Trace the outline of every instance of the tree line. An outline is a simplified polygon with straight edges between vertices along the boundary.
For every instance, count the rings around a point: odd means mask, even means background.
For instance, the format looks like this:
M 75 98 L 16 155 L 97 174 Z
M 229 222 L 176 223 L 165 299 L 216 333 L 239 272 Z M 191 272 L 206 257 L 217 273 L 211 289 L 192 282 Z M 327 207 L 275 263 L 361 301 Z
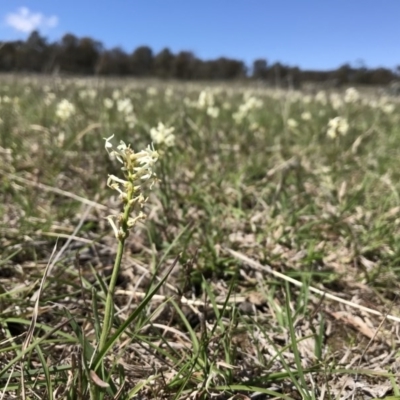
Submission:
M 141 46 L 135 49 L 132 53 L 128 53 L 119 47 L 105 49 L 102 43 L 89 37 L 79 38 L 72 34 L 66 34 L 58 41 L 51 43 L 37 31 L 33 31 L 25 41 L 6 41 L 0 42 L 0 72 L 15 72 L 76 74 L 83 75 L 153 77 L 165 79 L 198 80 L 217 80 L 254 79 L 276 85 L 290 85 L 298 88 L 303 82 L 314 83 L 329 83 L 333 86 L 347 84 L 386 85 L 400 77 L 400 66 L 395 71 L 385 68 L 370 69 L 364 66 L 356 68 L 346 64 L 334 70 L 329 71 L 303 70 L 295 66 L 289 66 L 278 63 L 269 64 L 266 59 L 258 59 L 254 61 L 252 67 L 248 68 L 243 61 L 224 57 L 213 60 L 202 60 L 198 58 L 190 51 L 181 51 L 175 54 L 166 48 L 155 54 L 149 46 Z

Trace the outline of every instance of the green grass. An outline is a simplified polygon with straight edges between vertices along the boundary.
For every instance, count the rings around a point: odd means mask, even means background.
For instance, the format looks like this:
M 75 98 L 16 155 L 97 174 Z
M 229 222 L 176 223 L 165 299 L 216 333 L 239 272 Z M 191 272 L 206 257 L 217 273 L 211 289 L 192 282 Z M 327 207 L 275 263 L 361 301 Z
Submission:
M 241 398 L 336 399 L 349 395 L 376 397 L 399 396 L 397 322 L 341 303 L 341 299 L 396 317 L 399 303 L 400 217 L 399 179 L 400 127 L 398 101 L 362 92 L 360 101 L 335 108 L 334 100 L 323 104 L 310 94 L 213 84 L 207 90 L 213 93 L 213 106 L 220 109 L 216 119 L 197 104 L 203 85 L 153 82 L 35 78 L 9 80 L 2 76 L 0 90 L 0 391 L 2 398 L 51 399 L 237 399 Z M 175 128 L 175 146 L 162 152 L 156 167 L 160 182 L 152 189 L 144 209 L 149 218 L 134 228 L 127 239 L 114 299 L 115 307 L 111 331 L 103 348 L 98 347 L 103 325 L 106 296 L 118 244 L 106 217 L 122 210 L 116 194 L 106 185 L 108 174 L 120 175 L 120 167 L 106 153 L 103 139 L 114 135 L 140 152 L 151 142 L 150 129 L 160 122 Z M 348 120 L 348 134 L 332 139 L 327 136 L 328 121 L 338 115 Z M 136 123 L 115 105 L 107 110 L 102 100 L 116 97 L 118 88 L 120 99 L 130 98 Z M 63 121 L 55 116 L 57 104 L 64 98 L 75 104 L 75 114 Z M 232 117 L 251 95 L 262 103 L 248 108 L 240 120 Z M 396 105 L 392 114 L 384 111 L 384 102 Z M 81 94 L 92 87 L 96 92 L 93 98 Z M 311 112 L 311 120 L 302 120 L 303 112 Z M 298 121 L 298 127 L 289 126 L 288 118 Z M 146 90 L 156 85 L 156 96 Z M 314 288 L 327 293 L 320 297 Z

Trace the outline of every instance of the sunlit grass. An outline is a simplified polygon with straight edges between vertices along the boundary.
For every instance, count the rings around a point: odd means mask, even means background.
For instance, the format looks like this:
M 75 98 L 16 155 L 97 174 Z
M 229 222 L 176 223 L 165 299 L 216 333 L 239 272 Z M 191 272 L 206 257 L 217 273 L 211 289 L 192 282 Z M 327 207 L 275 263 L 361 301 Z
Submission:
M 8 398 L 48 398 L 52 399 L 121 398 L 175 399 L 247 396 L 260 394 L 259 398 L 338 398 L 353 391 L 365 394 L 354 382 L 360 382 L 376 397 L 399 393 L 396 369 L 399 243 L 400 206 L 398 161 L 400 157 L 399 105 L 396 100 L 365 93 L 306 93 L 227 86 L 118 81 L 48 80 L 5 81 L 0 87 L 0 249 L 0 391 Z M 112 300 L 114 311 L 109 328 L 103 333 L 107 294 L 117 251 L 116 235 L 106 218 L 122 209 L 118 195 L 107 187 L 107 175 L 121 176 L 120 164 L 107 155 L 104 139 L 113 135 L 139 151 L 153 141 L 160 155 L 156 171 L 159 180 L 142 206 L 148 220 L 134 226 L 127 238 Z M 391 315 L 390 321 L 358 309 L 338 301 L 343 300 Z M 254 264 L 234 254 L 248 256 Z M 285 283 L 285 278 L 295 280 L 296 284 Z

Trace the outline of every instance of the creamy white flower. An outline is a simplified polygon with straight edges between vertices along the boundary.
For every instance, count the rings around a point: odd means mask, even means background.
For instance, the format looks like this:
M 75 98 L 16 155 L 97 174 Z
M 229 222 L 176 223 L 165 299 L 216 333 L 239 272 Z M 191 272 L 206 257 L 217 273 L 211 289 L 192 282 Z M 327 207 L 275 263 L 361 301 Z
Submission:
M 103 104 L 105 108 L 109 109 L 113 108 L 114 104 L 114 103 L 113 99 L 109 98 L 105 98 L 103 101 Z
M 288 101 L 294 103 L 303 100 L 303 94 L 301 92 L 295 91 L 289 91 L 287 95 L 287 99 Z
M 213 93 L 209 90 L 204 90 L 200 92 L 198 100 L 198 107 L 201 109 L 206 109 L 206 108 L 214 106 L 214 98 Z
M 125 121 L 130 129 L 133 129 L 135 126 L 137 122 L 137 118 L 135 114 L 133 113 L 132 113 L 125 116 Z
M 120 152 L 124 152 L 130 147 L 126 145 L 125 142 L 124 143 L 121 139 L 119 146 L 118 144 L 117 149 Z
M 133 112 L 133 105 L 130 99 L 128 98 L 123 98 L 125 99 L 121 99 L 117 100 L 117 111 L 125 114 L 129 114 Z
M 97 93 L 96 90 L 92 89 L 84 89 L 80 91 L 79 92 L 79 97 L 83 100 L 89 99 L 92 100 L 96 97 Z
M 260 109 L 263 105 L 263 104 L 262 100 L 253 96 L 252 96 L 248 98 L 247 99 L 245 103 L 245 107 L 247 110 L 256 109 Z
M 394 104 L 388 103 L 386 104 L 381 105 L 381 109 L 385 114 L 389 114 L 393 113 L 393 112 L 395 108 Z
M 109 222 L 113 230 L 115 237 L 118 239 L 123 232 L 119 230 L 114 221 L 117 217 L 112 215 L 110 215 L 105 218 L 109 221 Z
M 147 101 L 145 105 L 145 109 L 149 110 L 149 109 L 153 108 L 155 103 L 154 102 L 152 99 L 151 99 L 147 100 Z
M 112 94 L 112 98 L 115 100 L 118 100 L 121 96 L 121 91 L 117 89 L 115 89 Z
M 293 129 L 298 127 L 298 123 L 295 119 L 291 118 L 290 117 L 287 121 L 287 123 L 288 127 Z
M 355 88 L 351 87 L 345 90 L 344 101 L 347 103 L 355 103 L 360 99 L 360 95 L 358 91 Z
M 169 88 L 166 88 L 165 93 L 165 98 L 168 99 L 172 98 L 174 94 L 174 92 L 172 88 L 171 87 L 167 87 Z
M 243 113 L 239 111 L 238 111 L 234 113 L 233 112 L 232 117 L 237 124 L 239 124 L 245 119 L 246 115 Z
M 330 100 L 332 107 L 336 110 L 340 109 L 343 105 L 344 104 L 342 99 L 340 95 L 337 93 L 331 93 L 330 98 Z
M 308 121 L 312 119 L 312 114 L 310 112 L 306 111 L 305 113 L 304 111 L 301 115 L 301 119 L 305 121 Z
M 113 139 L 114 135 L 112 135 L 108 138 L 104 138 L 105 142 L 105 148 L 108 153 L 110 153 L 109 150 L 110 148 L 111 150 L 113 146 L 111 142 L 111 139 Z
M 327 136 L 333 139 L 337 137 L 339 134 L 344 136 L 345 135 L 346 135 L 349 129 L 349 125 L 346 119 L 342 117 L 335 117 L 328 122 Z
M 147 94 L 150 96 L 155 96 L 159 93 L 158 92 L 157 88 L 153 87 L 149 87 L 147 90 Z
M 194 107 L 194 108 L 198 106 L 197 102 L 193 102 L 189 97 L 185 96 L 183 99 L 183 104 L 188 107 Z
M 148 146 L 146 149 L 134 154 L 135 158 L 140 165 L 139 167 L 135 167 L 134 170 L 139 178 L 143 181 L 149 180 L 155 176 L 155 174 L 153 171 L 153 167 L 159 156 L 157 151 L 155 151 L 153 147 Z
M 372 108 L 378 108 L 379 106 L 379 104 L 377 100 L 375 99 L 370 99 L 368 103 L 368 105 Z
M 128 150 L 128 146 L 122 141 L 119 142 L 121 143 L 117 146 L 117 150 L 113 150 L 113 145 L 111 142 L 112 138 L 113 140 L 114 135 L 113 135 L 108 138 L 105 138 L 105 148 L 108 153 L 112 159 L 115 158 L 121 163 L 124 164 L 125 154 L 127 148 Z
M 163 123 L 159 122 L 157 127 L 155 129 L 154 127 L 150 129 L 150 134 L 153 142 L 160 145 L 164 144 L 168 147 L 174 146 L 175 142 L 175 137 L 172 132 L 174 132 L 175 128 L 173 127 L 167 128 Z
M 70 102 L 66 99 L 63 99 L 57 106 L 56 112 L 56 116 L 63 121 L 65 121 L 71 117 L 75 112 L 75 106 Z
M 263 103 L 261 99 L 255 97 L 250 95 L 249 93 L 245 93 L 244 98 L 244 103 L 242 103 L 239 107 L 238 111 L 232 114 L 233 119 L 237 122 L 235 123 L 241 123 L 244 119 L 248 117 L 249 115 L 253 110 L 261 108 L 263 105 Z
M 120 189 L 120 184 L 122 184 L 123 188 L 126 189 L 128 184 L 128 182 L 123 180 L 119 178 L 114 175 L 109 175 L 108 178 L 107 182 L 107 186 L 108 186 L 114 190 L 118 191 L 120 193 L 120 197 L 123 199 L 126 198 L 126 190 L 124 190 Z
M 139 152 L 135 153 L 135 157 L 141 165 L 141 169 L 142 168 L 152 167 L 158 159 L 158 155 L 157 151 L 153 150 L 155 149 L 149 145 L 148 145 L 146 149 Z
M 51 92 L 47 92 L 45 97 L 44 100 L 45 105 L 49 106 L 49 105 L 53 103 L 56 98 L 56 97 L 55 93 Z
M 139 209 L 142 209 L 147 200 L 144 195 L 143 191 L 146 186 L 151 188 L 156 180 L 156 175 L 153 169 L 155 163 L 158 159 L 158 154 L 153 147 L 148 146 L 146 149 L 136 153 L 129 145 L 121 141 L 114 151 L 112 141 L 114 135 L 105 139 L 105 148 L 110 156 L 114 156 L 123 164 L 122 171 L 124 171 L 124 180 L 114 175 L 109 175 L 107 181 L 107 185 L 112 189 L 117 191 L 124 203 L 124 212 L 117 215 L 111 215 L 107 217 L 110 224 L 117 239 L 123 241 L 128 235 L 128 230 L 132 228 L 139 220 L 144 220 L 147 216 Z M 127 215 L 135 211 L 139 211 L 136 216 Z
M 93 100 L 94 99 L 95 99 L 97 95 L 97 91 L 94 89 L 92 88 L 87 90 L 87 97 Z
M 118 161 L 125 165 L 122 170 L 130 172 L 135 172 L 135 180 L 139 180 L 143 181 L 152 179 L 154 184 L 155 176 L 156 176 L 152 168 L 159 157 L 158 152 L 154 150 L 154 148 L 149 145 L 146 149 L 136 153 L 127 145 L 122 140 L 115 151 L 111 142 L 114 136 L 114 134 L 108 138 L 105 138 L 105 148 L 109 155 L 117 158 Z M 127 181 L 121 179 L 113 175 L 109 175 L 108 184 L 111 187 L 116 190 L 119 184 L 126 185 Z
M 315 98 L 315 102 L 316 101 L 322 104 L 322 105 L 326 105 L 328 101 L 327 96 L 325 91 L 320 91 L 316 94 Z
M 128 227 L 130 228 L 137 224 L 135 223 L 140 220 L 145 220 L 147 216 L 141 210 L 138 215 L 135 217 L 130 217 L 127 222 Z M 144 198 L 142 195 L 143 199 L 142 202 L 144 202 Z
M 250 125 L 250 130 L 255 131 L 259 130 L 260 129 L 260 125 L 256 122 L 252 122 Z
M 207 108 L 207 115 L 208 115 L 213 118 L 217 118 L 219 115 L 219 111 L 220 111 L 218 107 L 215 107 L 211 106 Z
M 62 147 L 65 141 L 65 132 L 61 131 L 58 135 L 57 137 L 57 141 L 59 146 Z

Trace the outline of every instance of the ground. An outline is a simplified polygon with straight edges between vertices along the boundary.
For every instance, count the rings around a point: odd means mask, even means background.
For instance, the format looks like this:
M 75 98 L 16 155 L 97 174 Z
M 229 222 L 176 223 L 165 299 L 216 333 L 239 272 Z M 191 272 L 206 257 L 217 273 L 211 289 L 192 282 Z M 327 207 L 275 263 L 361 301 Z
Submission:
M 397 347 L 399 341 L 398 280 L 400 205 L 399 191 L 400 109 L 397 99 L 355 89 L 309 93 L 241 85 L 19 76 L 0 77 L 0 249 L 0 389 L 4 399 L 87 399 L 209 399 L 291 399 L 400 398 Z M 107 137 L 115 150 L 122 140 L 134 153 L 157 150 L 158 160 L 150 166 L 158 181 L 151 187 L 141 178 L 135 191 L 144 195 L 130 216 L 147 215 L 131 228 L 123 246 L 123 254 L 114 290 L 110 289 L 119 242 L 107 216 L 112 215 L 118 230 L 124 204 L 118 192 L 106 184 L 110 174 L 125 180 L 119 159 L 105 150 Z M 105 347 L 99 345 L 104 327 L 107 291 L 111 290 L 114 311 Z

